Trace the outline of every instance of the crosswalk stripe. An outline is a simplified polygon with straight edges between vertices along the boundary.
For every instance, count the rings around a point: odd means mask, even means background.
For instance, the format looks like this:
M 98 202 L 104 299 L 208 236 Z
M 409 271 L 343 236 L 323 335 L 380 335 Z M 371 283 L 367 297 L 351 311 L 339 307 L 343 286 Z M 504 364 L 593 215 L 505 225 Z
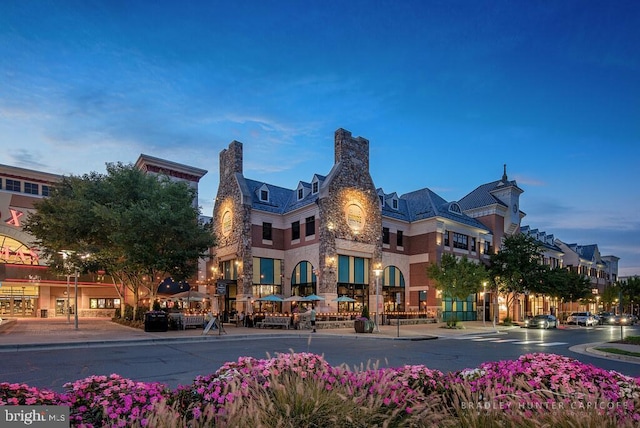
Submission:
M 541 340 L 532 340 L 510 339 L 502 339 L 498 337 L 474 336 L 459 336 L 457 337 L 452 337 L 453 339 L 460 340 L 467 340 L 475 342 L 483 342 L 494 343 L 498 344 L 505 343 L 517 345 L 535 345 L 548 347 L 553 346 L 566 345 L 568 342 L 545 342 Z

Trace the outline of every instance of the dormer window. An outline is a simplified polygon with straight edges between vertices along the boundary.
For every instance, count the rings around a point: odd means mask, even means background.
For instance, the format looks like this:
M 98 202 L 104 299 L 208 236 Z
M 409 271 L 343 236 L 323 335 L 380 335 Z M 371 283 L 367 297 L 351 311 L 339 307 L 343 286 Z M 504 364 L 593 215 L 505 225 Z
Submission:
M 298 200 L 302 200 L 304 197 L 304 190 L 303 188 L 299 188 L 297 191 L 297 198 Z
M 459 207 L 458 203 L 454 202 L 455 203 L 451 203 L 449 207 L 449 211 L 458 214 L 462 214 L 462 212 L 460 206 Z
M 384 197 L 383 195 L 379 195 L 379 199 L 382 206 L 384 203 Z
M 317 180 L 312 183 L 312 194 L 314 194 L 318 193 L 319 189 L 319 181 Z
M 399 209 L 398 208 L 398 201 L 395 197 L 393 200 L 392 198 L 392 208 L 395 210 Z
M 265 185 L 263 185 L 259 190 L 259 197 L 260 201 L 264 202 L 268 202 L 269 200 L 269 190 L 267 186 Z

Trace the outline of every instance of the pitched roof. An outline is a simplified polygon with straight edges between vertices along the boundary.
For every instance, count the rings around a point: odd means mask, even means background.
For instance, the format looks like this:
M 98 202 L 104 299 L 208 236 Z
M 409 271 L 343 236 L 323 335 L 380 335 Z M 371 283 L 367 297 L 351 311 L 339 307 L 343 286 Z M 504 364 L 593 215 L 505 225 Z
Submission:
M 521 233 L 525 234 L 532 237 L 538 241 L 542 247 L 556 252 L 563 253 L 563 250 L 556 244 L 554 234 L 548 234 L 544 231 L 540 231 L 537 229 L 531 229 L 529 225 L 525 225 L 520 228 Z
M 458 202 L 448 202 L 434 192 L 427 188 L 405 194 L 400 197 L 400 201 L 406 201 L 408 221 L 415 221 L 435 217 L 441 217 L 490 232 L 490 230 L 479 221 L 461 212 L 452 211 L 452 207 Z
M 308 205 L 315 203 L 319 197 L 319 193 L 313 194 L 309 191 L 304 198 L 300 200 L 297 199 L 297 194 L 295 189 L 289 189 L 259 181 L 243 178 L 246 188 L 247 195 L 251 200 L 251 205 L 253 209 L 269 212 L 281 215 Z M 269 197 L 268 201 L 261 200 L 259 190 L 265 185 L 269 192 Z M 326 177 L 315 173 L 313 177 L 317 177 L 321 187 Z M 311 183 L 300 181 L 299 183 L 306 189 L 311 189 Z

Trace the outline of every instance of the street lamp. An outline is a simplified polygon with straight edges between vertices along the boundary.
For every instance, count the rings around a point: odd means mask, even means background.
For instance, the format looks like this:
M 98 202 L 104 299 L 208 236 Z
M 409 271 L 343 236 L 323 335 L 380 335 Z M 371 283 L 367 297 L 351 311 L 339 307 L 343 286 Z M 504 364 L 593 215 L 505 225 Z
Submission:
M 379 279 L 381 272 L 382 274 L 382 269 L 378 268 L 379 269 L 374 269 L 374 272 L 376 276 L 376 307 L 375 318 L 376 332 L 380 333 L 379 326 L 378 318 L 379 306 Z
M 62 251 L 58 254 L 61 254 L 63 258 L 63 265 L 67 273 L 66 278 L 67 279 L 66 286 L 67 286 L 66 295 L 67 298 L 65 312 L 66 310 L 67 316 L 67 323 L 70 324 L 70 276 L 67 269 L 67 260 L 68 256 L 69 256 L 67 251 Z
M 483 326 L 487 327 L 486 326 L 486 287 L 487 283 L 485 280 L 483 283 L 483 311 L 482 315 L 483 319 Z
M 74 305 L 74 320 L 75 330 L 78 330 L 78 278 L 79 272 L 77 268 L 77 266 L 75 270 L 74 286 L 75 290 Z

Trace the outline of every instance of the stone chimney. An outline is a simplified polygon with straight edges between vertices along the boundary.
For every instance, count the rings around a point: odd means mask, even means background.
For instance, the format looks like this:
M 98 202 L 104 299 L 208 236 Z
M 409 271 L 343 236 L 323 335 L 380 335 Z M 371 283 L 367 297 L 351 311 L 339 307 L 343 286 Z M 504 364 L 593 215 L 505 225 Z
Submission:
M 219 163 L 220 167 L 220 181 L 221 183 L 233 177 L 237 173 L 243 174 L 243 147 L 242 143 L 234 140 L 230 143 L 228 148 L 221 151 Z
M 335 132 L 335 163 L 352 164 L 355 166 L 368 173 L 369 169 L 369 141 L 362 137 L 353 138 L 351 132 L 341 128 Z

